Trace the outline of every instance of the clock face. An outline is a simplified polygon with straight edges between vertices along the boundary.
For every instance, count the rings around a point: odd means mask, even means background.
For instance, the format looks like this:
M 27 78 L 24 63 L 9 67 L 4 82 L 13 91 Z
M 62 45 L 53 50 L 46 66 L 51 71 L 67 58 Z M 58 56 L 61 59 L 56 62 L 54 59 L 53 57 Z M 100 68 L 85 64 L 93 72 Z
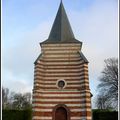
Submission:
M 63 88 L 65 86 L 65 82 L 62 80 L 61 79 L 58 83 L 58 87 L 61 88 Z

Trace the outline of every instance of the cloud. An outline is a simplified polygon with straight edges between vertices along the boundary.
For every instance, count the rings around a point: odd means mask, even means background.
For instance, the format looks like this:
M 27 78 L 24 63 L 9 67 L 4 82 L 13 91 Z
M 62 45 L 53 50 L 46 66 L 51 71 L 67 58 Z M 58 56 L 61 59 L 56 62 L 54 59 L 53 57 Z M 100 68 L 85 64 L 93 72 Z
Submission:
M 14 75 L 13 73 L 8 70 L 9 71 L 5 70 L 3 74 L 2 72 L 2 79 L 5 79 L 5 81 L 2 81 L 3 88 L 4 87 L 9 88 L 11 92 L 13 92 L 20 93 L 18 92 L 22 93 L 27 92 L 32 92 L 32 87 L 30 83 L 26 81 L 29 81 L 29 79 L 22 76 L 20 77 L 19 75 L 19 77 Z
M 34 67 L 34 62 L 37 58 L 41 51 L 39 43 L 40 42 L 45 41 L 43 40 L 47 39 L 50 29 L 51 26 L 50 23 L 45 21 L 40 24 L 35 28 L 33 30 L 26 33 L 21 37 L 21 41 L 15 46 L 8 46 L 7 48 L 3 49 L 2 59 L 2 63 L 3 83 L 4 86 L 9 85 L 9 88 L 12 88 L 12 90 L 16 91 L 16 88 L 19 89 L 16 87 L 18 85 L 16 84 L 21 85 L 21 89 L 22 88 L 25 89 L 28 87 L 29 91 L 30 90 L 28 85 L 29 83 L 31 89 L 33 86 Z M 13 83 L 13 85 L 11 84 L 6 84 L 10 82 L 11 83 Z M 21 82 L 24 81 L 25 83 Z M 15 86 L 13 86 L 14 84 Z
M 117 57 L 118 53 L 118 19 L 117 6 L 116 2 L 112 1 L 105 1 L 101 0 L 101 2 L 99 1 L 94 2 L 89 8 L 83 11 L 73 11 L 69 12 L 69 16 L 71 19 L 71 23 L 73 26 L 74 31 L 76 38 L 80 39 L 83 43 L 83 47 L 82 50 L 90 62 L 90 67 L 93 68 L 89 71 L 100 71 L 100 69 L 102 69 L 103 64 L 103 60 L 109 57 Z

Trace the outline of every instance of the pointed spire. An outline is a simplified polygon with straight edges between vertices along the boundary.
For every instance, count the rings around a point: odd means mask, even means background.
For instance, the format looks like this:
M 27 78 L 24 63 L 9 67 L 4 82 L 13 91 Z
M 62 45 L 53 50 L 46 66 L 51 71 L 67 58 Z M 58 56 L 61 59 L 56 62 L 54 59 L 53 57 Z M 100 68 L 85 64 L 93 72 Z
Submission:
M 61 1 L 56 17 L 52 27 L 51 31 L 47 40 L 42 43 L 69 43 L 73 42 L 71 43 L 77 42 L 81 42 L 75 39 L 75 38 L 69 22 L 68 18 L 63 5 L 62 0 Z

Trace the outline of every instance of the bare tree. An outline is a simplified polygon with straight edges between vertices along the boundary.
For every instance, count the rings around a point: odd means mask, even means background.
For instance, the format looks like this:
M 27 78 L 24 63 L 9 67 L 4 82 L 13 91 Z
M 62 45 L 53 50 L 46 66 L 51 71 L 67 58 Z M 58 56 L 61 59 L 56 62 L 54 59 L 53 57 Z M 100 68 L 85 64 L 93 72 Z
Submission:
M 19 109 L 19 110 L 23 109 L 21 110 L 26 109 L 31 109 L 32 104 L 31 106 L 32 101 L 31 103 L 32 100 L 31 99 L 31 93 L 23 93 L 25 94 L 21 93 L 9 92 L 9 89 L 7 88 L 2 87 L 2 109 Z
M 97 97 L 96 106 L 98 109 L 112 109 L 112 102 L 109 98 L 109 96 L 103 94 L 99 94 Z
M 2 109 L 4 109 L 8 108 L 9 102 L 9 95 L 8 97 L 9 93 L 9 89 L 7 88 L 2 87 Z
M 100 99 L 101 99 L 107 102 L 108 103 L 110 103 L 110 106 L 114 107 L 112 108 L 117 108 L 118 100 L 118 59 L 114 58 L 111 58 L 107 59 L 103 62 L 105 62 L 104 70 L 103 68 L 102 74 L 99 80 L 100 82 L 99 86 L 98 84 L 99 93 L 97 101 L 99 104 Z M 105 108 L 108 106 L 104 107 Z
M 23 107 L 24 109 L 28 109 L 31 108 L 32 101 L 31 98 L 32 98 L 31 93 L 28 92 L 28 93 L 23 94 L 24 102 L 23 103 Z
M 25 109 L 30 109 L 31 107 L 31 93 L 24 93 L 26 94 L 17 93 L 16 95 L 15 93 L 12 99 L 13 103 L 12 104 L 12 109 L 20 109 L 18 110 Z

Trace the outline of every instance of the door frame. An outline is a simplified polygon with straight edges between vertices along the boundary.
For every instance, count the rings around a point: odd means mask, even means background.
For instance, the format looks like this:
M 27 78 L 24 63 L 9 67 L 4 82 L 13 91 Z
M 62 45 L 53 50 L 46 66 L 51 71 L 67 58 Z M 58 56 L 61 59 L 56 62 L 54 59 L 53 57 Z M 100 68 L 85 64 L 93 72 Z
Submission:
M 56 105 L 53 109 L 52 116 L 52 120 L 55 120 L 55 116 L 56 110 L 60 107 L 62 107 L 66 110 L 67 114 L 67 120 L 70 120 L 70 111 L 68 107 L 66 105 L 62 104 L 60 104 Z

